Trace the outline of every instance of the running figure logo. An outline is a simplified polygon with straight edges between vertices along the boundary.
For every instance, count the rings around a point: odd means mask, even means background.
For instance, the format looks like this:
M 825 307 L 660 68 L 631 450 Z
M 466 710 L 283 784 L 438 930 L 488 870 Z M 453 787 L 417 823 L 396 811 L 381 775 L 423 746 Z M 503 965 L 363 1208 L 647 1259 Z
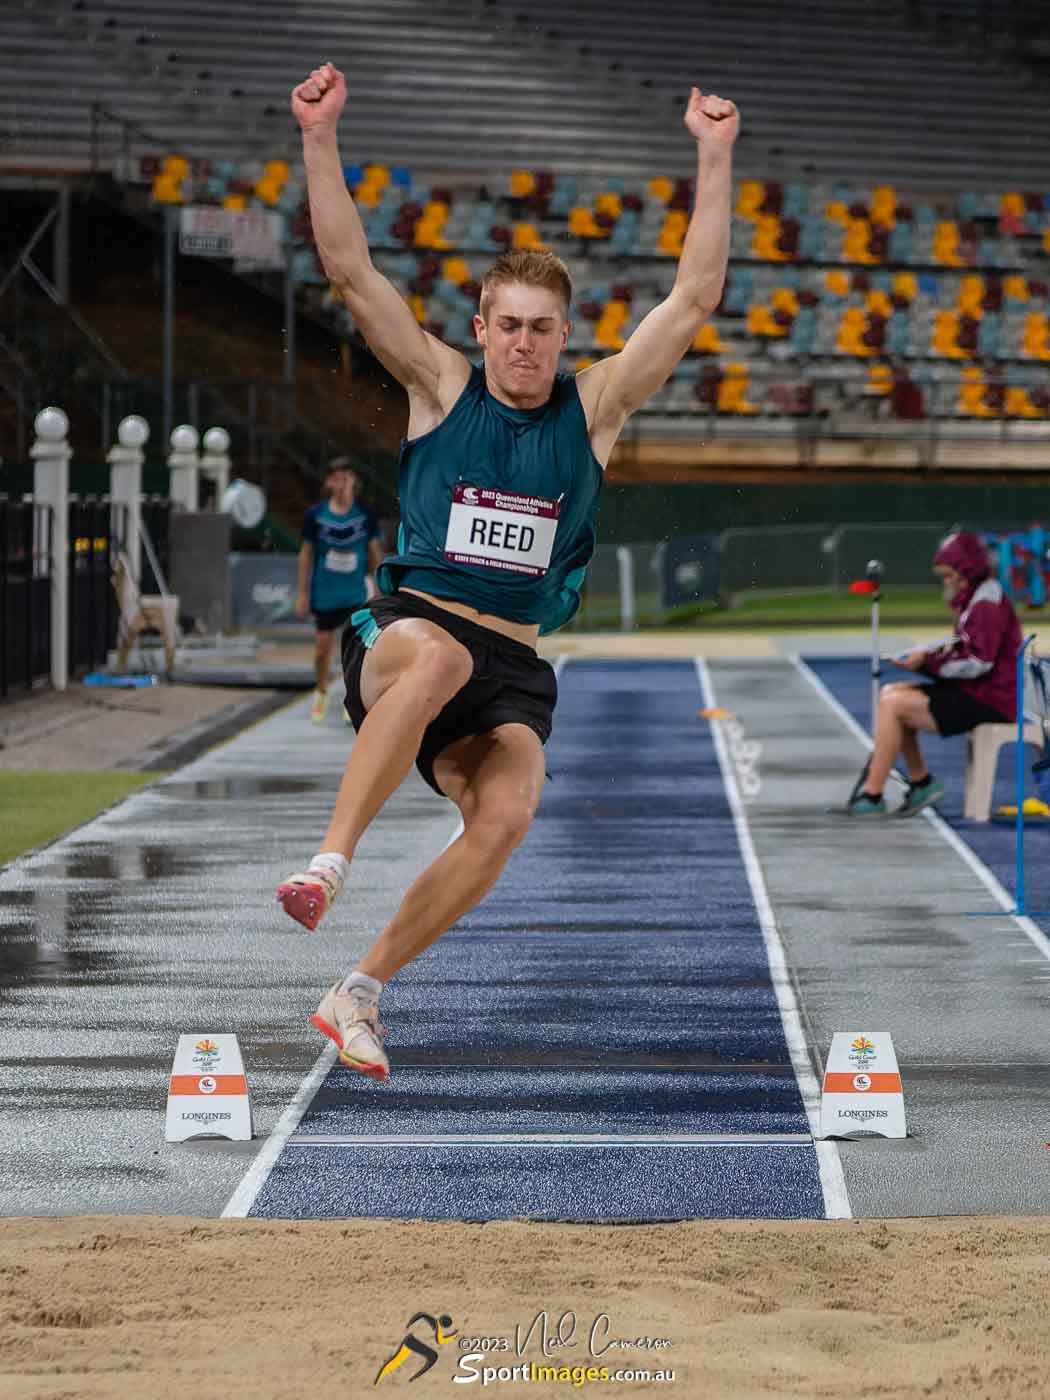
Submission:
M 409 1380 L 415 1381 L 438 1361 L 438 1352 L 434 1347 L 412 1335 L 411 1328 L 418 1322 L 424 1322 L 432 1329 L 437 1346 L 444 1345 L 457 1335 L 457 1330 L 451 1330 L 452 1318 L 444 1313 L 437 1319 L 428 1314 L 421 1312 L 414 1315 L 408 1322 L 406 1334 L 397 1352 L 384 1363 L 377 1374 L 374 1385 L 399 1367 L 414 1354 L 423 1358 L 425 1363 Z

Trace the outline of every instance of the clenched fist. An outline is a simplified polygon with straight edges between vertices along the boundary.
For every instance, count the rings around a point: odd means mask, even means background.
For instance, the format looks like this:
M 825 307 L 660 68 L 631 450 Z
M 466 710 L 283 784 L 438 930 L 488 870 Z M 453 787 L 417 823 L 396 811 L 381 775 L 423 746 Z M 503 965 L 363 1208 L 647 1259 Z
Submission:
M 314 69 L 306 80 L 293 89 L 291 96 L 291 107 L 303 133 L 327 129 L 334 130 L 346 99 L 347 92 L 345 76 L 330 63 L 325 63 Z
M 730 150 L 738 135 L 740 124 L 739 114 L 734 104 L 713 94 L 703 95 L 698 88 L 693 87 L 684 117 L 684 123 L 692 136 L 707 148 Z

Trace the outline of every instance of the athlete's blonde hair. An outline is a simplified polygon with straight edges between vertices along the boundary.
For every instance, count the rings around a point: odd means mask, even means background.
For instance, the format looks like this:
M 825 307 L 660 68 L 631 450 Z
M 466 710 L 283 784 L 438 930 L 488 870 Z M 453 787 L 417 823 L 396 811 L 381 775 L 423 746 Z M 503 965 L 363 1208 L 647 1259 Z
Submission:
M 513 284 L 541 287 L 553 292 L 563 300 L 567 320 L 572 298 L 571 280 L 565 263 L 552 252 L 544 250 L 524 249 L 505 253 L 490 268 L 483 279 L 480 297 L 479 313 L 483 321 L 487 321 L 489 307 L 494 289 L 499 286 Z

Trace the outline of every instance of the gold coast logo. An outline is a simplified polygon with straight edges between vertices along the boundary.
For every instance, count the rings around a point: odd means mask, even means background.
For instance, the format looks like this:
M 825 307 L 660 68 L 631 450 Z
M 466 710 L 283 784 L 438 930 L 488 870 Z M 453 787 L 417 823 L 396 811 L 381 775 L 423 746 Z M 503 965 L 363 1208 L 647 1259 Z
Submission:
M 444 1345 L 457 1335 L 457 1330 L 451 1330 L 452 1318 L 444 1313 L 437 1318 L 420 1311 L 406 1323 L 406 1333 L 398 1348 L 381 1367 L 374 1381 L 374 1386 L 414 1357 L 422 1358 L 423 1364 L 409 1379 L 416 1380 L 437 1362 L 439 1354 L 437 1348 Z M 421 1323 L 426 1325 L 432 1335 L 435 1345 L 421 1339 L 412 1333 L 412 1328 Z
M 862 1035 L 857 1037 L 850 1043 L 849 1058 L 853 1066 L 862 1068 L 870 1064 L 876 1052 L 873 1041 Z
M 216 1064 L 220 1056 L 220 1047 L 216 1042 L 210 1039 L 204 1038 L 196 1043 L 193 1056 L 193 1061 L 201 1070 L 209 1070 Z

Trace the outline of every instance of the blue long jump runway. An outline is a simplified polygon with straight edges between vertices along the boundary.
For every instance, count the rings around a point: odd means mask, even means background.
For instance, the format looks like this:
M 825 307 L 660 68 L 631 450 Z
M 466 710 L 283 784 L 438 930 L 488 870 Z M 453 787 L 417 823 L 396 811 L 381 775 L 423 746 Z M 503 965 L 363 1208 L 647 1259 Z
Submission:
M 547 793 L 529 836 L 486 901 L 392 983 L 383 997 L 393 1074 L 388 1086 L 372 1086 L 341 1066 L 331 1069 L 253 1202 L 252 1216 L 491 1219 L 638 1220 L 709 1217 L 824 1217 L 825 1209 L 818 1164 L 770 975 L 769 963 L 709 725 L 698 717 L 700 691 L 692 662 L 582 662 L 563 670 Z

